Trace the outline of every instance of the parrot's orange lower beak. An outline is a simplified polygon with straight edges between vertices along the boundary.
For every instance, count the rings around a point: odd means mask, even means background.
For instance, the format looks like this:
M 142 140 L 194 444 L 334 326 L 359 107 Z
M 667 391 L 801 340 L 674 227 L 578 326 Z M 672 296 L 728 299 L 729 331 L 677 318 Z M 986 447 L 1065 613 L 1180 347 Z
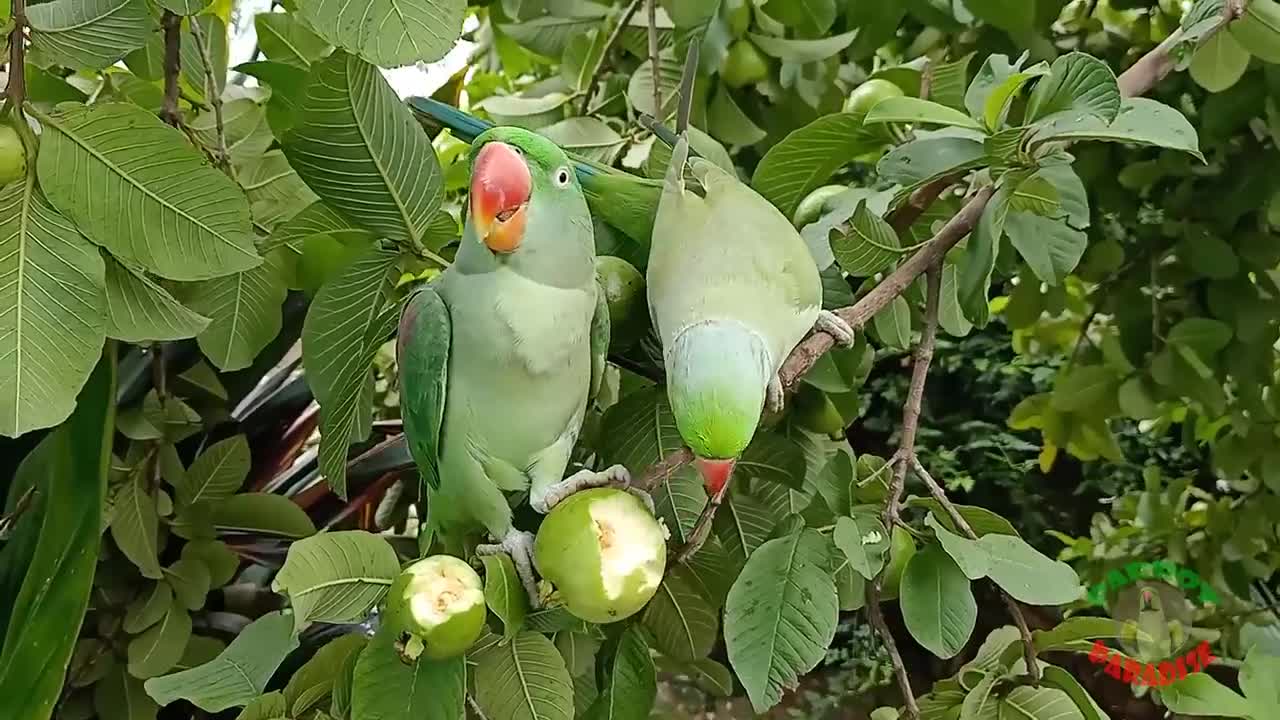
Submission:
M 493 140 L 482 147 L 474 160 L 470 190 L 470 212 L 478 237 L 495 253 L 510 253 L 518 248 L 523 238 L 527 216 L 527 205 L 531 192 L 531 175 L 521 155 L 508 144 Z
M 710 459 L 698 457 L 695 461 L 699 471 L 703 478 L 705 487 L 709 495 L 715 496 L 720 494 L 728 483 L 735 465 L 735 459 Z

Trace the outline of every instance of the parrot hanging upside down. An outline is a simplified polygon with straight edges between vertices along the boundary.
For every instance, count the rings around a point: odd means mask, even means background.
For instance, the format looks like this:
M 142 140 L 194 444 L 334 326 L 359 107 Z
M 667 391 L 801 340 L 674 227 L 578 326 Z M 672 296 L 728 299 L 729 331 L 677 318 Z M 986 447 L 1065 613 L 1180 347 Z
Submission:
M 647 273 L 648 299 L 651 315 L 663 346 L 669 399 L 680 436 L 691 450 L 714 504 L 723 496 L 736 461 L 753 438 L 765 403 L 775 410 L 783 405 L 783 389 L 777 373 L 787 356 L 812 329 L 821 329 L 846 346 L 854 341 L 854 330 L 837 316 L 821 309 L 822 287 L 817 267 L 801 236 L 775 207 L 722 168 L 702 158 L 689 158 L 688 138 L 682 133 L 674 149 L 657 212 Z M 686 163 L 707 194 L 703 198 L 686 187 L 684 173 Z M 691 538 L 685 557 L 694 551 L 704 538 Z
M 585 199 L 566 154 L 549 140 L 520 128 L 498 127 L 483 132 L 473 143 L 468 218 L 454 264 L 408 299 L 402 315 L 397 349 L 404 430 L 411 453 L 425 481 L 429 526 L 447 540 L 486 529 L 498 543 L 476 548 L 482 554 L 509 552 L 535 607 L 539 604 L 532 563 L 532 534 L 514 529 L 506 492 L 529 491 L 530 505 L 542 514 L 580 489 L 607 486 L 626 487 L 652 507 L 650 496 L 632 488 L 627 470 L 618 464 L 601 472 L 584 470 L 562 480 L 588 405 L 600 386 L 609 336 L 608 310 L 595 281 L 593 231 Z

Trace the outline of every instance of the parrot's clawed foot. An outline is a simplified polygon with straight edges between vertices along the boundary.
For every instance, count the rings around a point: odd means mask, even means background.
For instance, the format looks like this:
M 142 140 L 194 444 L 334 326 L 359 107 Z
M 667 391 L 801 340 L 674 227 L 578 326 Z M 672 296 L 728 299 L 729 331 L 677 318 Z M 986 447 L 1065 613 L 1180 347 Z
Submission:
M 612 487 L 623 489 L 640 499 L 652 513 L 656 514 L 652 498 L 648 494 L 637 488 L 631 487 L 631 477 L 629 472 L 623 465 L 614 465 L 602 471 L 584 469 L 549 487 L 539 496 L 531 498 L 531 506 L 539 513 L 546 514 L 558 504 L 577 492 L 591 488 Z
M 476 549 L 477 555 L 491 555 L 505 553 L 510 556 L 527 594 L 532 608 L 537 610 L 541 605 L 533 565 L 534 534 L 511 528 L 498 544 L 479 545 Z
M 856 336 L 854 329 L 844 320 L 831 311 L 821 310 L 813 329 L 824 332 L 832 336 L 837 344 L 846 347 L 851 347 L 855 344 Z
M 769 414 L 778 414 L 784 409 L 785 399 L 785 391 L 779 376 L 776 373 L 770 380 L 767 386 L 766 391 L 765 405 Z

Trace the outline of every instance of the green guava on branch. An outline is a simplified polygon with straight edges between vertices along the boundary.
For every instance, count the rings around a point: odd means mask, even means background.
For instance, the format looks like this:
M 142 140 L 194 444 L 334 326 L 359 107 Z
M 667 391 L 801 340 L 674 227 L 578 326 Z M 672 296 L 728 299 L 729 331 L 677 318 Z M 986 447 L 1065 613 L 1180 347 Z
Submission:
M 486 608 L 482 581 L 474 569 L 462 559 L 446 555 L 435 555 L 416 562 L 405 568 L 392 585 L 385 602 L 385 622 L 399 635 L 401 656 L 412 662 L 421 656 L 436 660 L 457 656 L 472 646 L 482 633 L 486 615 Z
M 27 167 L 26 151 L 21 138 L 16 129 L 7 124 L 0 124 L 0 186 L 8 184 L 26 176 Z

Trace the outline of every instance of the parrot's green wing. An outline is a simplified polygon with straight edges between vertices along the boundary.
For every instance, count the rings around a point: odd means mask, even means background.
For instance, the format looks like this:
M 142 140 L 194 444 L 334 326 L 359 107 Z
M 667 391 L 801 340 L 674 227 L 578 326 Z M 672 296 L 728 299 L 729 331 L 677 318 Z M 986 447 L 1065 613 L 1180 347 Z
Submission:
M 427 286 L 414 292 L 406 301 L 401 318 L 397 343 L 397 362 L 400 381 L 400 403 L 404 432 L 410 452 L 427 484 L 434 489 L 440 486 L 439 456 L 441 432 L 446 401 L 449 356 L 451 344 L 451 322 L 447 306 L 434 288 Z
M 611 334 L 610 316 L 604 289 L 597 280 L 596 289 L 596 307 L 593 315 L 590 330 L 591 374 L 588 406 L 596 398 L 602 383 Z

